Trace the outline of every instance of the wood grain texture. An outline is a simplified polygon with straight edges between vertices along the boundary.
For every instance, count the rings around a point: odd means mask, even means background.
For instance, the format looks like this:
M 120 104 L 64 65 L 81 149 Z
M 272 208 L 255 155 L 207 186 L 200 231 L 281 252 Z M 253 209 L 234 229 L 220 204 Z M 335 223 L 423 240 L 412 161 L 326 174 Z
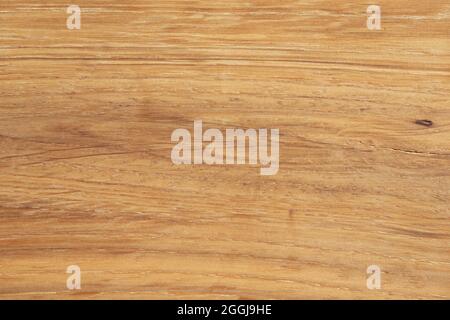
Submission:
M 82 8 L 82 30 L 66 29 L 66 0 L 1 0 L 0 11 L 0 299 L 212 298 L 309 299 L 450 299 L 450 4 L 449 0 L 345 1 L 317 0 L 203 0 L 193 1 L 171 0 L 72 0 Z M 172 130 L 191 127 L 195 119 L 202 119 L 205 128 L 280 128 L 280 170 L 276 176 L 261 176 L 255 166 L 174 166 L 170 160 Z M 372 3 L 382 6 L 382 31 L 369 31 L 366 27 L 366 7 Z M 82 269 L 82 290 L 70 292 L 66 287 L 66 267 L 75 263 Z M 382 290 L 366 289 L 366 267 L 374 263 L 382 268 Z

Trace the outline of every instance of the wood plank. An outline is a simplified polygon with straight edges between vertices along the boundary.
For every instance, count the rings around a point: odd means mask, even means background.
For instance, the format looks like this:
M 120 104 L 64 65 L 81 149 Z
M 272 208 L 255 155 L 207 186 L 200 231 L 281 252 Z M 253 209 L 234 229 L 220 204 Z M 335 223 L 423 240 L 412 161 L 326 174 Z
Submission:
M 131 5 L 118 0 L 76 1 L 82 10 L 82 30 L 66 29 L 67 1 L 1 0 L 0 17 L 0 299 L 210 298 L 273 299 L 450 299 L 450 33 L 450 3 L 446 0 L 376 1 L 382 7 L 382 31 L 367 30 L 366 1 L 288 0 L 217 1 L 137 0 Z M 205 128 L 280 128 L 280 169 L 275 176 L 260 176 L 259 165 L 174 165 L 171 160 L 171 133 L 178 128 L 193 129 L 193 121 L 201 119 Z M 75 264 L 82 269 L 82 289 L 73 291 L 66 289 L 66 267 Z M 366 286 L 367 266 L 380 265 L 382 272 L 382 289 L 370 291 Z

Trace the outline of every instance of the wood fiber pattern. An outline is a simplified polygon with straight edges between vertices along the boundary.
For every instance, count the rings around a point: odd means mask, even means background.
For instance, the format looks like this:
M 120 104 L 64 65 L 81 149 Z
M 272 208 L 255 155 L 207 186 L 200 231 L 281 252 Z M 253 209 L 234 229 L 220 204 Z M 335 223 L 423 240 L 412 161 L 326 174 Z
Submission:
M 234 299 L 450 299 L 450 4 L 449 0 L 345 1 L 317 0 L 198 0 L 72 1 L 82 8 L 82 30 L 67 30 L 67 1 L 0 0 L 0 299 L 140 299 Z M 171 132 L 178 128 L 191 128 L 197 118 L 208 128 L 280 128 L 280 169 L 276 176 L 260 176 L 257 165 L 175 166 L 171 161 Z M 66 288 L 66 267 L 75 263 L 82 269 L 82 290 L 71 291 Z M 367 6 L 374 3 L 382 7 L 382 31 L 367 30 Z M 366 289 L 366 268 L 374 263 L 382 269 L 382 289 Z

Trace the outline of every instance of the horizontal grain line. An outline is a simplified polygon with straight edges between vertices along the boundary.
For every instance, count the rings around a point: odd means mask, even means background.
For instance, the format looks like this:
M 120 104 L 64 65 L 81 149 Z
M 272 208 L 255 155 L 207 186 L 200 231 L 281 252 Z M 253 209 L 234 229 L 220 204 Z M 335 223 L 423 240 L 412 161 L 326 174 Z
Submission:
M 146 152 L 149 150 L 139 150 L 137 151 L 130 151 L 120 152 L 102 153 L 87 155 L 83 155 L 68 157 L 56 158 L 46 159 L 46 160 L 29 163 L 21 164 L 21 166 L 26 166 L 38 164 L 41 164 L 49 162 L 58 161 L 62 160 L 63 161 L 65 160 L 80 159 L 92 157 L 106 156 L 121 155 L 127 154 L 140 153 Z
M 445 75 L 450 74 L 450 70 L 430 68 L 414 68 L 407 66 L 382 65 L 342 62 L 322 61 L 302 60 L 280 59 L 275 60 L 261 59 L 231 59 L 227 57 L 191 59 L 171 59 L 173 60 L 163 59 L 133 58 L 124 58 L 126 57 L 117 58 L 71 57 L 11 57 L 9 58 L 0 58 L 0 61 L 103 61 L 107 62 L 111 61 L 154 62 L 156 63 L 146 63 L 150 65 L 170 65 L 170 64 L 182 66 L 198 66 L 198 64 L 183 64 L 183 62 L 217 62 L 219 61 L 224 62 L 228 61 L 233 62 L 253 62 L 292 63 L 296 64 L 297 63 L 338 66 L 359 67 L 365 69 L 373 69 L 381 71 L 410 71 L 425 72 L 428 74 L 440 74 Z M 249 66 L 271 68 L 291 68 L 296 66 L 294 65 L 273 65 L 269 66 L 259 65 L 243 65 L 233 64 L 234 67 Z M 215 66 L 230 65 L 225 63 L 219 64 L 216 63 Z M 133 64 L 136 65 L 147 65 L 144 63 L 140 64 Z
M 110 145 L 100 145 L 98 146 L 83 146 L 65 149 L 58 149 L 48 150 L 41 152 L 32 153 L 20 155 L 15 155 L 7 156 L 0 158 L 0 160 L 11 159 L 17 158 L 28 157 L 37 155 L 41 155 L 50 153 L 55 152 L 72 151 L 77 150 L 86 149 L 103 148 L 110 147 Z

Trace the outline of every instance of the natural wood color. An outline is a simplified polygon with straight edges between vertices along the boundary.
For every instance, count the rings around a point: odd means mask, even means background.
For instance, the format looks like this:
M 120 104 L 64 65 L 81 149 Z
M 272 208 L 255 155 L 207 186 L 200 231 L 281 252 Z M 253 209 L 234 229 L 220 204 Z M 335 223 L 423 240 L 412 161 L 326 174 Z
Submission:
M 368 31 L 366 25 L 367 1 L 294 0 L 200 0 L 196 1 L 166 0 L 74 0 L 82 9 L 82 30 L 66 30 L 67 0 L 1 0 L 0 11 L 0 299 L 34 298 L 38 299 L 133 298 L 262 298 L 449 299 L 450 295 L 450 6 L 449 0 L 376 0 L 382 8 L 382 31 Z M 256 166 L 173 166 L 170 157 L 170 133 L 177 128 L 191 128 L 195 119 L 202 119 L 206 128 L 280 128 L 280 172 L 274 176 L 260 176 Z M 73 263 L 82 268 L 82 291 L 72 292 L 66 289 L 66 268 Z M 373 263 L 382 267 L 382 290 L 366 289 L 366 268 Z M 420 125 L 416 120 L 432 120 L 433 126 Z

